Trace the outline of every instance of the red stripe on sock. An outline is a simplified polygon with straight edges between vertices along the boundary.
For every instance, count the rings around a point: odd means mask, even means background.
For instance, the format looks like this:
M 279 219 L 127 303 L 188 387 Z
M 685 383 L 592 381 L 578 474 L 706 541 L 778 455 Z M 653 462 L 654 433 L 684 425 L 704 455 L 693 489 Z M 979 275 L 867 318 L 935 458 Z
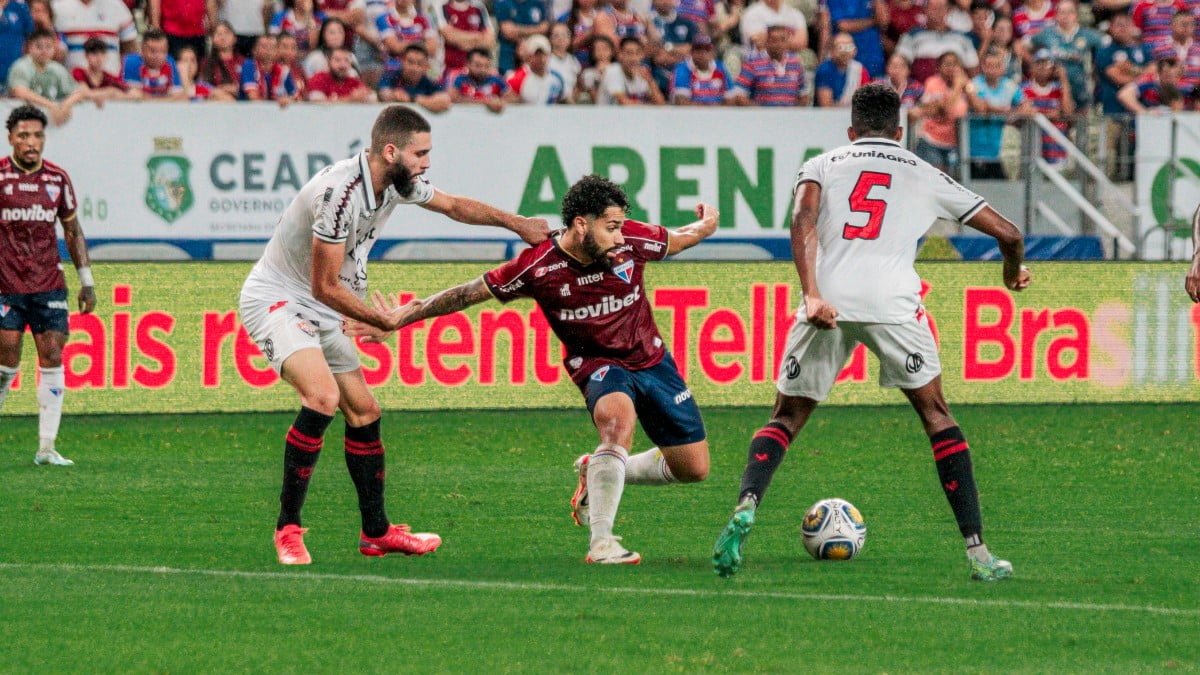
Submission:
M 934 452 L 937 452 L 953 444 L 962 442 L 958 439 L 951 438 L 940 441 L 936 443 L 932 446 Z
M 350 439 L 345 439 L 345 449 L 348 453 L 361 456 L 370 455 L 379 455 L 384 454 L 384 448 L 381 441 L 364 442 L 354 441 Z
M 300 432 L 293 426 L 289 430 L 289 435 L 294 435 L 303 444 L 320 446 L 323 442 L 323 438 L 312 437 Z
M 764 437 L 775 441 L 781 445 L 785 450 L 789 447 L 790 442 L 787 436 L 783 431 L 773 427 L 764 427 L 755 434 L 754 438 Z
M 940 451 L 935 451 L 934 456 L 935 462 L 949 456 L 969 449 L 968 445 L 966 441 L 957 441 L 956 444 Z
M 317 452 L 321 450 L 323 443 L 322 439 L 317 439 L 315 443 L 308 440 L 309 438 L 290 428 L 286 438 L 287 442 L 298 449 L 305 452 Z

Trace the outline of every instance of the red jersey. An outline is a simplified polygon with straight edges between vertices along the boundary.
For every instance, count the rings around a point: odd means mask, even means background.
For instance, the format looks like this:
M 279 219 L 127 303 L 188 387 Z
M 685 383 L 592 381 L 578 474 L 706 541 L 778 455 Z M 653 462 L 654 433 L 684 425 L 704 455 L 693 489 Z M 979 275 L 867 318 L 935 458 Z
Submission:
M 489 27 L 489 19 L 487 9 L 477 0 L 450 0 L 442 6 L 443 20 L 445 24 L 462 31 L 481 33 L 486 32 Z M 444 62 L 446 70 L 466 68 L 466 53 L 463 49 L 447 43 L 444 47 Z
M 128 91 L 129 87 L 123 80 L 108 72 L 102 70 L 102 77 L 99 84 L 93 84 L 88 77 L 86 69 L 80 68 L 75 68 L 71 73 L 74 80 L 78 82 L 83 86 L 90 89 L 115 88 L 123 92 Z
M 65 280 L 61 268 L 55 224 L 57 220 L 68 221 L 76 216 L 76 199 L 70 179 L 62 168 L 45 160 L 32 171 L 27 172 L 17 167 L 10 156 L 0 159 L 0 294 L 26 294 L 43 292 L 65 288 Z
M 629 370 L 641 370 L 655 366 L 665 357 L 666 350 L 653 316 L 643 283 L 643 269 L 646 262 L 664 259 L 668 249 L 668 232 L 664 227 L 626 220 L 622 228 L 625 244 L 618 248 L 610 266 L 597 261 L 585 266 L 560 248 L 557 236 L 526 250 L 513 260 L 486 273 L 483 278 L 492 294 L 503 303 L 522 297 L 535 299 L 566 351 L 565 365 L 572 380 L 579 386 L 596 370 L 605 365 L 616 365 Z
M 348 98 L 356 91 L 365 86 L 360 79 L 350 76 L 339 80 L 335 78 L 327 71 L 322 71 L 314 75 L 308 82 L 308 92 L 321 92 L 329 100 L 344 100 Z

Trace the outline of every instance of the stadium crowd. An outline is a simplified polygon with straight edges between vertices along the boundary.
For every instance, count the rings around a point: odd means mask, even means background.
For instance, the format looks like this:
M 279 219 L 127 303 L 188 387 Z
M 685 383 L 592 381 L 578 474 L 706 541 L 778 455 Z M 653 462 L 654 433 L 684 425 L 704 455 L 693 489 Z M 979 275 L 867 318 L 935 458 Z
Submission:
M 1113 119 L 1148 110 L 1179 110 L 1200 107 L 1199 0 L 900 0 L 486 0 L 402 0 L 1 0 L 0 79 L 6 94 L 44 108 L 56 124 L 66 123 L 75 104 L 119 99 L 339 103 L 383 101 L 412 102 L 438 113 L 456 105 L 482 105 L 497 113 L 510 105 L 588 104 L 633 105 L 846 106 L 857 87 L 875 80 L 899 91 L 917 130 L 917 153 L 941 168 L 955 170 L 959 158 L 961 121 L 970 115 L 969 147 L 974 177 L 1002 176 L 998 153 L 1004 126 L 1023 114 L 1040 111 L 1063 129 L 1080 116 L 1099 113 Z M 1066 153 L 1046 135 L 1041 152 L 1048 162 L 1061 163 Z

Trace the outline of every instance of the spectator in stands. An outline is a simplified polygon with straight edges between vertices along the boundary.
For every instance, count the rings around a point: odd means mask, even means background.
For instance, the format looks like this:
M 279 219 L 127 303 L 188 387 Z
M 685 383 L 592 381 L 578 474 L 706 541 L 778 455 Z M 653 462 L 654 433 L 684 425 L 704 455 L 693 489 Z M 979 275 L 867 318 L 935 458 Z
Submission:
M 1194 99 L 1194 90 L 1185 89 L 1182 84 L 1184 72 L 1183 64 L 1176 57 L 1167 57 L 1158 61 L 1136 80 L 1125 85 L 1118 93 L 1118 100 L 1133 114 L 1179 111 L 1186 109 L 1189 97 Z
M 379 100 L 386 102 L 416 103 L 432 112 L 443 112 L 449 109 L 452 103 L 450 95 L 427 75 L 429 68 L 429 55 L 421 44 L 411 44 L 406 48 L 398 68 L 389 67 L 384 73 L 379 85 Z
M 1018 39 L 1018 49 L 1028 48 L 1033 37 L 1044 28 L 1053 24 L 1055 17 L 1054 6 L 1050 0 L 1025 0 L 1012 14 L 1015 33 Z M 1025 49 L 1022 54 L 1024 62 L 1029 60 L 1030 50 Z
M 1014 29 L 1011 18 L 1007 16 L 997 16 L 993 24 L 991 45 L 989 50 L 1000 53 L 1005 66 L 1005 75 L 1019 82 L 1024 81 L 1024 65 L 1019 52 L 1015 48 L 1016 43 Z
M 1175 57 L 1183 65 L 1184 71 L 1182 84 L 1186 88 L 1193 88 L 1200 85 L 1200 42 L 1194 39 L 1195 18 L 1190 11 L 1179 11 L 1172 18 L 1170 40 L 1152 45 L 1148 45 L 1151 59 L 1156 61 L 1166 58 Z
M 275 101 L 283 108 L 296 100 L 297 88 L 289 68 L 278 62 L 278 39 L 275 35 L 265 34 L 257 37 L 251 58 L 246 60 L 243 66 L 241 78 L 241 95 L 239 100 L 250 101 Z
M 571 33 L 569 27 L 563 23 L 555 23 L 550 31 L 550 38 L 551 52 L 549 62 L 549 68 L 560 76 L 563 82 L 565 95 L 565 102 L 569 103 L 574 102 L 578 79 L 582 70 L 581 64 L 570 50 L 571 44 Z
M 548 0 L 495 0 L 494 11 L 499 28 L 499 48 L 498 67 L 500 73 L 506 73 L 518 67 L 516 55 L 518 45 L 526 38 L 532 35 L 545 35 L 549 33 L 551 18 Z M 568 27 L 568 44 L 570 41 L 570 31 Z
M 740 68 L 741 50 L 742 41 L 739 30 L 742 14 L 745 10 L 746 0 L 717 0 L 714 4 L 714 16 L 710 23 L 710 34 L 713 39 L 717 58 L 726 63 L 728 69 L 733 70 Z
M 669 92 L 677 65 L 690 57 L 691 41 L 698 31 L 693 23 L 679 16 L 676 10 L 679 0 L 652 0 L 651 33 L 647 46 L 651 60 L 652 67 L 651 71 L 660 92 Z
M 1093 70 L 1097 76 L 1096 97 L 1106 118 L 1107 155 L 1109 162 L 1107 169 L 1110 176 L 1117 180 L 1131 180 L 1133 164 L 1130 160 L 1132 145 L 1132 123 L 1128 117 L 1129 111 L 1118 98 L 1118 92 L 1126 85 L 1136 80 L 1150 62 L 1136 34 L 1132 18 L 1127 14 L 1114 14 L 1109 23 L 1110 42 L 1098 50 Z
M 55 125 L 65 124 L 70 118 L 72 109 L 78 102 L 92 98 L 91 92 L 85 88 L 78 87 L 64 66 L 52 59 L 57 38 L 52 32 L 40 28 L 34 30 L 27 39 L 28 54 L 14 62 L 8 73 L 8 91 L 11 96 L 44 109 Z
M 25 3 L 19 0 L 0 0 L 0 94 L 3 94 L 8 73 L 13 63 L 23 55 L 26 39 L 34 29 L 34 25 L 29 8 Z
M 967 93 L 970 80 L 956 51 L 946 51 L 937 61 L 938 72 L 926 79 L 921 103 L 924 122 L 918 135 L 919 139 L 915 151 L 918 156 L 949 175 L 957 175 L 960 162 L 958 128 L 958 122 L 967 115 L 969 108 Z
M 661 105 L 665 103 L 665 98 L 655 81 L 649 68 L 644 64 L 645 52 L 641 40 L 635 37 L 623 38 L 618 49 L 618 63 L 607 69 L 598 94 L 597 105 Z
M 112 72 L 120 72 L 123 54 L 136 52 L 138 32 L 130 10 L 121 0 L 54 0 L 52 6 L 55 23 L 54 30 L 66 37 L 68 51 L 64 65 L 69 69 L 86 66 L 83 44 L 89 36 L 95 36 L 103 38 L 110 49 L 104 69 Z
M 856 53 L 856 43 L 850 34 L 842 32 L 833 37 L 832 55 L 818 66 L 815 75 L 816 105 L 820 107 L 849 107 L 852 95 L 859 87 L 870 82 L 870 77 L 864 65 L 855 59 Z
M 480 0 L 449 0 L 443 4 L 439 31 L 444 41 L 444 63 L 447 76 L 451 76 L 466 67 L 466 54 L 470 49 L 480 48 L 491 50 L 496 44 L 496 35 L 490 23 L 488 11 Z
M 714 0 L 678 0 L 675 8 L 678 16 L 694 25 L 698 32 L 709 34 L 713 27 L 713 21 L 716 12 Z
M 273 4 L 271 0 L 217 0 L 219 5 L 218 18 L 228 23 L 233 29 L 236 37 L 235 48 L 244 59 L 252 59 L 253 51 L 259 37 L 266 34 L 266 26 L 273 11 Z
M 350 50 L 347 43 L 348 29 L 344 22 L 338 19 L 329 18 L 324 21 L 319 32 L 316 47 L 306 55 L 302 64 L 306 78 L 310 79 L 319 72 L 327 71 L 329 67 L 328 62 L 329 56 L 334 49 L 345 49 Z M 357 63 L 351 51 L 352 72 L 355 77 L 359 77 Z
M 1068 133 L 1070 126 L 1069 118 L 1074 114 L 1074 100 L 1070 90 L 1070 84 L 1065 71 L 1057 62 L 1052 52 L 1044 49 L 1034 53 L 1033 64 L 1030 70 L 1031 78 L 1023 84 L 1022 95 L 1035 111 L 1045 115 L 1060 132 Z M 1041 137 L 1041 150 L 1042 158 L 1053 167 L 1060 167 L 1065 164 L 1067 155 L 1064 147 L 1055 142 L 1050 135 L 1043 133 Z
M 890 0 L 888 12 L 889 16 L 889 22 L 883 33 L 883 44 L 886 53 L 893 53 L 902 36 L 925 25 L 924 3 L 919 4 L 913 0 Z M 911 64 L 911 55 L 908 60 Z
M 629 0 L 609 0 L 608 4 L 596 14 L 594 32 L 596 36 L 604 36 L 608 38 L 615 44 L 625 37 L 636 37 L 648 40 L 652 32 L 650 16 L 637 13 L 629 7 Z
M 990 49 L 993 38 L 993 28 L 996 17 L 994 8 L 984 0 L 977 0 L 970 8 L 971 28 L 966 34 L 975 48 L 981 62 L 983 56 Z
M 614 66 L 616 58 L 616 46 L 610 39 L 604 36 L 596 36 L 591 48 L 588 61 L 591 65 L 581 71 L 576 94 L 576 101 L 586 103 L 596 103 L 599 99 L 600 90 L 607 69 Z
M 1176 13 L 1188 11 L 1188 3 L 1184 0 L 1138 0 L 1132 7 L 1131 14 L 1134 23 L 1141 33 L 1142 42 L 1151 53 L 1161 44 L 1171 43 L 1171 23 Z
M 549 41 L 544 35 L 533 35 L 526 38 L 521 47 L 518 56 L 524 64 L 510 75 L 507 82 L 518 102 L 531 105 L 545 105 L 560 104 L 566 102 L 568 96 L 561 76 L 549 68 L 549 60 L 551 49 Z
M 804 67 L 797 53 L 788 49 L 791 33 L 787 26 L 773 26 L 767 30 L 766 48 L 747 55 L 743 61 L 740 73 L 736 80 L 733 100 L 736 105 L 779 106 L 808 106 L 810 100 Z
M 184 100 L 175 61 L 170 55 L 167 36 L 161 29 L 148 29 L 143 37 L 140 54 L 130 54 L 125 57 L 122 73 L 123 80 L 132 88 L 141 91 L 143 100 L 167 101 Z
M 315 9 L 313 0 L 284 0 L 283 9 L 273 15 L 268 32 L 277 36 L 286 34 L 295 36 L 299 50 L 306 53 L 315 47 L 320 27 L 325 17 Z
M 67 52 L 67 46 L 61 34 L 56 30 L 53 11 L 50 0 L 25 0 L 35 28 L 43 28 L 55 34 L 57 38 L 54 55 L 54 60 L 65 64 Z
M 912 112 L 918 104 L 923 94 L 923 83 L 912 78 L 910 65 L 902 54 L 894 54 L 888 59 L 885 76 L 876 81 L 891 87 L 899 95 L 902 107 L 910 111 L 910 120 Z
M 391 58 L 401 58 L 408 45 L 419 44 L 425 48 L 428 54 L 434 54 L 439 47 L 438 33 L 433 29 L 430 20 L 418 11 L 413 0 L 392 0 L 388 5 L 388 10 L 376 18 L 376 26 L 382 50 Z
M 971 73 L 978 67 L 978 56 L 969 39 L 963 34 L 950 30 L 946 22 L 948 9 L 947 0 L 928 0 L 926 6 L 926 27 L 916 29 L 901 38 L 896 48 L 896 52 L 904 56 L 912 65 L 912 76 L 923 82 L 938 72 L 940 57 L 947 52 L 952 52 L 956 55 L 961 66 Z
M 241 74 L 245 58 L 235 48 L 237 38 L 232 26 L 224 20 L 218 22 L 212 33 L 210 54 L 202 61 L 200 80 L 207 82 L 215 89 L 219 89 L 235 99 L 239 96 L 241 87 Z
M 733 94 L 733 82 L 723 63 L 715 57 L 715 50 L 712 39 L 706 33 L 698 33 L 693 39 L 690 58 L 678 64 L 674 78 L 671 99 L 674 104 L 683 105 L 717 106 L 728 104 Z
M 501 113 L 507 102 L 515 98 L 504 80 L 494 73 L 489 51 L 481 48 L 477 48 L 468 52 L 466 70 L 458 75 L 451 84 L 450 91 L 452 101 L 456 104 L 481 104 L 494 113 Z
M 180 86 L 184 99 L 195 102 L 209 101 L 220 102 L 232 102 L 236 100 L 233 95 L 221 89 L 215 87 L 200 77 L 199 64 L 199 59 L 196 53 L 190 45 L 183 45 L 179 50 L 176 57 L 176 64 L 179 75 Z
M 304 72 L 297 38 L 288 32 L 276 36 L 277 44 L 277 61 L 294 81 L 296 86 L 296 95 L 295 100 L 306 100 L 307 82 Z
M 882 76 L 884 71 L 884 53 L 880 28 L 888 26 L 889 19 L 887 0 L 826 0 L 833 32 L 851 35 L 856 48 L 856 59 L 866 70 L 871 79 Z M 820 105 L 820 92 L 818 88 L 818 105 Z M 835 35 L 834 42 L 835 53 L 837 48 Z
M 1116 16 L 1130 16 L 1132 0 L 1092 0 L 1091 4 L 1092 18 L 1091 25 L 1098 27 L 1108 24 L 1111 24 L 1111 20 Z
M 950 0 L 946 21 L 951 30 L 965 34 L 968 34 L 972 29 L 972 23 L 970 13 L 972 0 Z
M 806 19 L 803 13 L 781 0 L 757 0 L 743 11 L 739 28 L 746 52 L 766 49 L 769 28 L 777 26 L 787 27 L 788 32 L 787 51 L 798 52 L 808 48 L 808 28 Z
M 972 111 L 976 116 L 968 119 L 968 131 L 972 179 L 1003 179 L 1007 178 L 1000 156 L 1003 132 L 1009 114 L 1015 112 L 1030 112 L 1029 107 L 1025 106 L 1020 84 L 1005 75 L 1003 59 L 999 53 L 993 51 L 985 54 L 982 59 L 981 74 L 975 77 L 966 89 Z
M 348 49 L 342 47 L 331 50 L 328 60 L 328 69 L 315 74 L 308 82 L 307 101 L 319 103 L 364 103 L 376 101 L 376 96 L 354 73 L 352 63 L 352 55 Z
M 1078 20 L 1078 8 L 1075 0 L 1059 0 L 1055 10 L 1055 23 L 1044 28 L 1032 38 L 1031 45 L 1034 50 L 1049 49 L 1064 69 L 1069 79 L 1076 112 L 1086 113 L 1093 100 L 1088 69 L 1103 41 L 1099 33 L 1089 28 L 1081 27 Z M 1200 69 L 1200 51 L 1197 51 L 1197 68 Z M 1187 36 L 1190 42 L 1190 24 Z M 1190 13 L 1186 18 L 1191 19 Z
M 134 90 L 118 76 L 103 70 L 109 48 L 101 38 L 91 37 L 84 44 L 84 48 L 87 68 L 76 68 L 72 73 L 72 78 L 82 86 L 92 90 L 94 100 L 98 103 L 109 100 L 136 100 L 141 98 L 141 90 Z
M 570 10 L 563 15 L 556 17 L 556 22 L 565 23 L 570 27 L 572 34 L 572 48 L 581 63 L 585 63 L 593 40 L 596 36 L 595 23 L 598 13 L 596 8 L 597 0 L 572 0 Z
M 185 45 L 191 46 L 196 54 L 207 54 L 207 27 L 215 25 L 217 18 L 217 3 L 206 0 L 148 0 L 146 19 L 148 29 L 161 29 L 167 36 L 169 54 L 176 59 L 179 48 Z

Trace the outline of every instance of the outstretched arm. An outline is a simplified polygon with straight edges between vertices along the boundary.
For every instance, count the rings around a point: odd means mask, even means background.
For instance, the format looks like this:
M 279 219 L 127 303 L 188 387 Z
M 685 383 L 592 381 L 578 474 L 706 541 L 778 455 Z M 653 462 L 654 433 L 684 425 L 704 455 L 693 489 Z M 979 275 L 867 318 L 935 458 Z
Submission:
M 820 207 L 821 187 L 818 183 L 809 181 L 800 185 L 796 196 L 791 225 L 791 241 L 793 258 L 800 280 L 804 296 L 807 320 L 818 328 L 827 329 L 836 328 L 837 308 L 823 300 L 816 279 L 816 258 L 818 246 L 817 226 L 817 216 Z
M 547 239 L 549 229 L 547 221 L 543 218 L 528 218 L 507 212 L 480 201 L 466 197 L 449 194 L 436 189 L 434 197 L 422 206 L 428 209 L 442 214 L 456 221 L 468 224 L 503 227 L 517 234 L 526 242 L 533 246 Z
M 699 219 L 695 222 L 669 231 L 669 242 L 667 254 L 673 255 L 694 246 L 713 234 L 717 229 L 719 221 L 719 212 L 716 208 L 709 204 L 701 202 L 696 208 L 696 212 Z
M 352 318 L 346 322 L 344 333 L 352 337 L 363 337 L 365 342 L 383 342 L 396 330 L 421 320 L 453 313 L 493 298 L 482 277 L 471 281 L 439 292 L 425 299 L 413 300 L 400 307 L 395 297 L 390 300 L 377 290 L 372 297 L 375 310 L 389 317 L 394 321 L 392 330 L 381 330 L 370 324 Z
M 1193 253 L 1192 264 L 1185 280 L 1185 287 L 1189 296 L 1193 302 L 1200 303 L 1200 207 L 1198 207 L 1192 218 L 1192 231 Z
M 1012 291 L 1021 291 L 1028 287 L 1031 281 L 1031 272 L 1023 263 L 1023 238 L 1019 230 L 1013 223 L 989 206 L 985 207 L 969 219 L 966 224 L 977 230 L 997 239 L 999 249 L 1004 259 L 1003 277 L 1005 286 Z
M 96 297 L 94 289 L 94 280 L 92 275 L 86 241 L 76 214 L 72 212 L 62 223 L 66 247 L 79 275 L 81 286 L 77 299 L 81 312 L 87 314 L 94 310 L 96 303 Z

